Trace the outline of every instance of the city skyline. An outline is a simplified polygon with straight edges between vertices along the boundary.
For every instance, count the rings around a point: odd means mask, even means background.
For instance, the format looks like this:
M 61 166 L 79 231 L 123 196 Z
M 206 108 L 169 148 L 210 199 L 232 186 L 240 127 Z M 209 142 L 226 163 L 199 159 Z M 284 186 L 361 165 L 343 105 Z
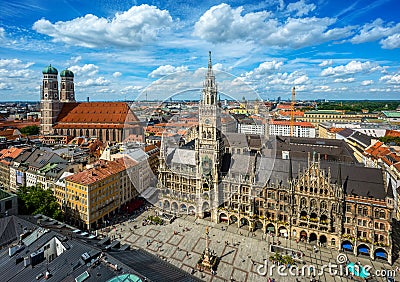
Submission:
M 244 87 L 264 99 L 280 97 L 286 99 L 290 97 L 292 87 L 296 86 L 298 100 L 319 99 L 337 100 L 344 99 L 398 99 L 400 87 L 400 24 L 392 11 L 399 5 L 394 1 L 358 1 L 348 6 L 346 1 L 269 1 L 263 2 L 217 1 L 174 3 L 150 1 L 133 2 L 127 1 L 97 1 L 92 5 L 78 1 L 54 2 L 44 4 L 39 1 L 24 1 L 2 2 L 0 7 L 4 12 L 0 17 L 0 92 L 3 101 L 23 100 L 38 101 L 42 69 L 51 63 L 60 72 L 67 67 L 75 73 L 76 94 L 77 100 L 85 100 L 87 96 L 92 100 L 133 100 L 147 92 L 149 98 L 162 100 L 174 93 L 201 88 L 207 60 L 207 51 L 211 49 L 220 92 L 229 96 L 231 92 L 242 92 Z M 170 91 L 166 97 L 161 97 L 158 93 Z M 163 83 L 154 82 L 161 78 Z M 229 78 L 225 80 L 217 76 Z

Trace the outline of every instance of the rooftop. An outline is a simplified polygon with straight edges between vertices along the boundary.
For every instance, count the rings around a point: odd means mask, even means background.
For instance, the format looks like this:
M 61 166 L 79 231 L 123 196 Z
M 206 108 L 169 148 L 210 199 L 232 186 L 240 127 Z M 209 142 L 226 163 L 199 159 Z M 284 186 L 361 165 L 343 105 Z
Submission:
M 93 168 L 88 169 L 78 173 L 66 177 L 65 180 L 70 182 L 77 183 L 83 185 L 89 185 L 107 178 L 120 172 L 124 170 L 129 167 L 136 165 L 137 163 L 136 161 L 128 157 L 123 157 L 125 158 L 120 158 L 113 161 L 104 161 L 102 160 L 96 163 Z
M 106 124 L 113 124 L 115 128 L 119 126 L 123 126 L 125 123 L 134 122 L 138 122 L 139 120 L 136 116 L 130 109 L 128 104 L 124 102 L 86 102 L 82 103 L 65 103 L 59 115 L 58 116 L 56 128 L 63 128 L 63 125 L 80 124 L 85 124 L 85 128 L 96 128 L 102 124 L 107 128 Z
M 0 281 L 25 281 L 44 280 L 49 272 L 49 281 L 84 281 L 88 282 L 103 281 L 123 281 L 118 279 L 124 278 L 124 281 L 174 281 L 179 282 L 200 281 L 200 280 L 153 255 L 143 250 L 123 250 L 123 248 L 106 248 L 106 244 L 110 244 L 110 241 L 103 244 L 95 235 L 87 237 L 84 233 L 75 232 L 73 227 L 43 216 L 39 215 L 34 217 L 29 217 L 10 216 L 0 219 L 0 247 L 11 243 L 10 248 L 1 248 L 0 253 L 0 263 L 2 267 L 0 274 Z M 21 235 L 28 244 L 17 245 Z M 54 243 L 54 248 L 48 248 Z M 114 240 L 111 244 L 119 242 Z M 57 243 L 57 251 L 55 246 Z

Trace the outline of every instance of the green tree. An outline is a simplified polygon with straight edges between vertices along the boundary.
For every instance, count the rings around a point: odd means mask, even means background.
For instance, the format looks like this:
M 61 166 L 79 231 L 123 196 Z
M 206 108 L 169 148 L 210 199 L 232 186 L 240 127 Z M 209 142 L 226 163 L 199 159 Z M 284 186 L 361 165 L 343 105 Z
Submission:
M 395 145 L 399 146 L 400 144 L 400 137 L 388 136 L 383 136 L 385 137 L 380 137 L 379 140 L 380 141 L 386 144 L 390 144 L 393 143 Z
M 39 127 L 35 125 L 31 125 L 33 126 L 27 126 L 20 129 L 20 130 L 22 134 L 31 135 L 38 135 L 39 133 Z
M 19 201 L 19 212 L 22 214 L 29 214 L 33 215 L 37 214 L 41 214 L 60 220 L 62 219 L 62 213 L 60 205 L 57 203 L 56 198 L 51 190 L 46 190 L 41 187 L 41 185 L 37 185 L 32 187 L 21 187 L 17 193 Z

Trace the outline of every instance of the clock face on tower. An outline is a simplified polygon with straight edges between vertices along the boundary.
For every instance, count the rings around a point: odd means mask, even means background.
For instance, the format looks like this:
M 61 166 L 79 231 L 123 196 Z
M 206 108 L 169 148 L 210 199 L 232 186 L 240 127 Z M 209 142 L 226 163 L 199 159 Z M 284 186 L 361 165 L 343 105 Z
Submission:
M 209 124 L 210 122 L 211 121 L 207 118 L 206 120 L 205 118 L 205 124 Z

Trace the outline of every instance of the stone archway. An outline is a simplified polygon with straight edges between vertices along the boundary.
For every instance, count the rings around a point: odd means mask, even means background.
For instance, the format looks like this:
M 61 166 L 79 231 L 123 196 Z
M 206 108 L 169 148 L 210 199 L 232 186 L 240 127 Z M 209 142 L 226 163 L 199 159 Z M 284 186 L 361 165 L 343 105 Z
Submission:
M 348 251 L 352 252 L 353 250 L 353 243 L 351 241 L 347 240 L 346 240 L 342 242 L 341 246 L 344 251 Z
M 379 248 L 375 250 L 374 255 L 374 259 L 380 259 L 388 261 L 388 255 L 386 251 L 382 248 Z
M 180 206 L 180 210 L 182 213 L 186 213 L 187 211 L 187 206 L 185 204 L 181 204 Z
M 249 222 L 247 218 L 244 217 L 240 219 L 240 227 L 244 227 L 249 226 Z
M 221 213 L 219 216 L 219 222 L 228 222 L 229 220 L 228 216 L 224 213 Z
M 309 240 L 310 243 L 316 243 L 317 242 L 317 238 L 318 238 L 316 234 L 314 233 L 310 233 Z
M 274 234 L 276 233 L 274 224 L 270 223 L 268 224 L 267 224 L 266 228 L 266 232 L 269 233 Z
M 193 206 L 189 206 L 188 212 L 190 212 L 188 213 L 194 215 L 196 210 L 195 211 L 195 207 Z
M 231 220 L 229 221 L 231 225 L 232 224 L 236 224 L 234 223 L 238 222 L 238 218 L 234 215 L 231 215 L 229 219 Z
M 204 202 L 202 206 L 202 210 L 204 217 L 204 218 L 208 218 L 212 216 L 211 215 L 210 206 L 208 202 Z
M 170 204 L 168 200 L 164 200 L 163 206 L 164 210 L 169 210 L 170 208 Z
M 178 204 L 175 202 L 173 202 L 171 206 L 171 210 L 174 212 L 178 212 Z
M 263 230 L 263 226 L 264 226 L 262 222 L 260 220 L 256 220 L 254 224 L 254 231 L 259 230 Z
M 327 242 L 327 237 L 324 235 L 320 235 L 319 241 L 321 245 L 325 246 Z
M 357 255 L 365 255 L 369 256 L 370 254 L 370 248 L 365 244 L 360 244 L 357 248 Z
M 284 226 L 280 226 L 278 229 L 278 235 L 282 237 L 287 238 L 288 236 L 288 231 L 286 227 Z
M 308 236 L 306 231 L 304 230 L 303 229 L 300 233 L 300 239 L 303 240 L 307 240 Z

